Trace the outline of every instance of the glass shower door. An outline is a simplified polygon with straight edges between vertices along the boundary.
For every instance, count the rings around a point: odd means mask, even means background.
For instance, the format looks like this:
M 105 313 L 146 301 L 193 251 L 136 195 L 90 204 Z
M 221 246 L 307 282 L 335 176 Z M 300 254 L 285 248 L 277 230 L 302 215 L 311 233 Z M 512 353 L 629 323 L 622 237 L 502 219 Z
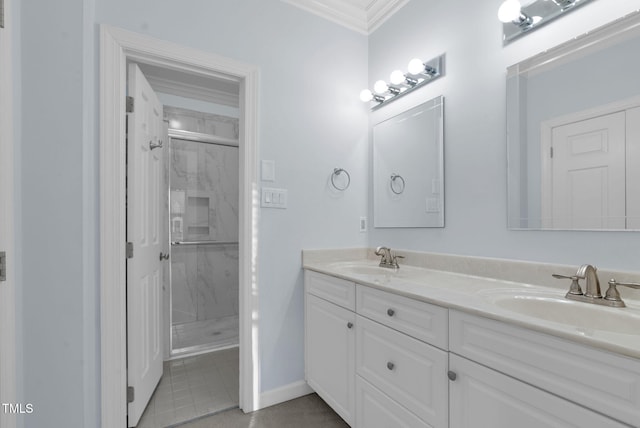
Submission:
M 239 282 L 238 245 L 238 146 L 207 143 L 180 138 L 171 138 L 170 183 L 171 287 L 171 329 L 172 355 L 181 355 L 238 345 L 238 286 Z

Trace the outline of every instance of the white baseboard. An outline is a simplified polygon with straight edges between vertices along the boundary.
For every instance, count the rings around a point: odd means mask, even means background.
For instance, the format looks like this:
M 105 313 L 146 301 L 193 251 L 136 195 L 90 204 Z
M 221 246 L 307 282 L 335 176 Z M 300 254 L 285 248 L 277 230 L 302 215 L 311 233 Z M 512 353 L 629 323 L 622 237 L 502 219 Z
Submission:
M 256 410 L 268 407 L 287 401 L 307 395 L 314 392 L 304 380 L 286 385 L 278 388 L 263 392 L 260 395 L 260 399 Z

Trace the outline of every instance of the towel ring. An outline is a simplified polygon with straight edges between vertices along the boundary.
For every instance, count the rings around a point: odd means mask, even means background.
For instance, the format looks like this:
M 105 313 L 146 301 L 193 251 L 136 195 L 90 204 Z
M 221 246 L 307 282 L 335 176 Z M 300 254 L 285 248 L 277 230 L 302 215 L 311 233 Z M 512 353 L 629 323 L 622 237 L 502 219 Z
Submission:
M 340 191 L 344 191 L 345 190 L 349 187 L 351 179 L 350 180 L 350 175 L 345 169 L 341 168 L 334 168 L 334 170 L 331 176 L 331 182 L 334 188 Z M 335 181 L 335 178 L 341 174 L 345 173 L 347 177 L 347 184 L 342 187 L 338 186 Z
M 403 193 L 405 189 L 406 184 L 404 179 L 401 175 L 394 173 L 392 173 L 390 179 L 390 188 L 393 193 L 397 195 L 399 195 Z M 401 183 L 401 187 L 400 188 L 398 192 L 394 187 L 394 183 L 395 183 L 397 179 L 399 179 Z

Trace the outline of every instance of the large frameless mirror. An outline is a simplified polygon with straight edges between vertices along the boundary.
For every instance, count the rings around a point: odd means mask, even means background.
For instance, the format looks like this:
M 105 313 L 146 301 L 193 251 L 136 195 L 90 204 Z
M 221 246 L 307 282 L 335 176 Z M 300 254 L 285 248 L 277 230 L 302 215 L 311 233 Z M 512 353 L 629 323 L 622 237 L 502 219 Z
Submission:
M 635 13 L 508 68 L 507 86 L 508 202 L 508 227 L 514 229 L 615 230 L 640 230 L 640 77 L 640 14 Z
M 444 98 L 440 96 L 378 124 L 373 127 L 373 160 L 374 226 L 378 228 L 387 227 L 444 227 L 443 132 L 443 106 Z

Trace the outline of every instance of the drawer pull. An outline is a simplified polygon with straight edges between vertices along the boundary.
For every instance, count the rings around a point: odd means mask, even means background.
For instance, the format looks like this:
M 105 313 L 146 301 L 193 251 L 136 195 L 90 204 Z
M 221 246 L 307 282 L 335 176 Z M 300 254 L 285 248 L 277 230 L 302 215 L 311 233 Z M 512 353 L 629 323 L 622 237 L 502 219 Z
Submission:
M 348 329 L 351 329 L 353 327 L 353 323 L 352 322 L 348 322 L 347 325 Z
M 393 309 L 388 309 L 387 311 L 387 315 L 391 317 L 394 316 L 395 312 Z
M 448 376 L 449 380 L 454 381 L 457 379 L 457 375 L 456 373 L 452 371 L 448 371 Z
M 387 368 L 390 370 L 394 370 L 395 366 L 395 364 L 391 362 L 387 362 Z

